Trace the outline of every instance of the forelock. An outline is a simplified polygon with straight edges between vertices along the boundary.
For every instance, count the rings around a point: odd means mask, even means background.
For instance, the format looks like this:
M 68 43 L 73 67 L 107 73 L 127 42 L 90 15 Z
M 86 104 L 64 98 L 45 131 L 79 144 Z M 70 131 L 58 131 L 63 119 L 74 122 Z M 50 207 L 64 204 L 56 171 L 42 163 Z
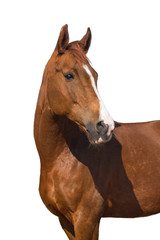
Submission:
M 89 59 L 87 58 L 85 54 L 82 50 L 78 43 L 79 42 L 72 42 L 74 43 L 70 43 L 67 48 L 68 53 L 70 54 L 74 57 L 76 61 L 83 64 L 87 64 L 89 63 Z

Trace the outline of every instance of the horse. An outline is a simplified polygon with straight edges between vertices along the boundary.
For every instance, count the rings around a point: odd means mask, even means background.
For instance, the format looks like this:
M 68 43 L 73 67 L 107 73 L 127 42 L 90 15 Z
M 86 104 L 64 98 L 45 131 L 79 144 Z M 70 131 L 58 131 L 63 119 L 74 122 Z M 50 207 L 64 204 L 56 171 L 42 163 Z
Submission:
M 70 240 L 98 240 L 99 232 L 99 225 L 101 217 L 114 217 L 129 218 L 149 216 L 160 212 L 160 168 L 160 121 L 155 121 L 140 123 L 120 123 L 113 120 L 106 108 L 101 98 L 97 89 L 97 83 L 98 75 L 91 65 L 86 55 L 90 46 L 91 40 L 91 31 L 89 27 L 86 33 L 80 41 L 69 42 L 68 26 L 64 25 L 61 29 L 55 49 L 48 62 L 45 68 L 36 108 L 34 126 L 34 136 L 41 163 L 41 168 L 39 190 L 42 201 L 50 212 L 58 216 L 61 226 Z

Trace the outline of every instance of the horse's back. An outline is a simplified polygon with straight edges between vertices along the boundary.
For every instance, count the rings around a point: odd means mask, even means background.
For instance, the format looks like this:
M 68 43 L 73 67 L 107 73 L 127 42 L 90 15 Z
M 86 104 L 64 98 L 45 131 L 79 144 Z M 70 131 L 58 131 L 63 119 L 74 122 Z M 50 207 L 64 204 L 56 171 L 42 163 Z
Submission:
M 147 144 L 152 144 L 159 145 L 160 143 L 160 121 L 150 121 L 152 122 L 134 123 L 120 123 L 118 127 L 114 130 L 114 133 L 118 141 L 123 145 L 123 142 L 125 145 L 126 141 L 129 145 L 132 144 L 132 146 L 136 146 L 140 143 L 145 146 Z

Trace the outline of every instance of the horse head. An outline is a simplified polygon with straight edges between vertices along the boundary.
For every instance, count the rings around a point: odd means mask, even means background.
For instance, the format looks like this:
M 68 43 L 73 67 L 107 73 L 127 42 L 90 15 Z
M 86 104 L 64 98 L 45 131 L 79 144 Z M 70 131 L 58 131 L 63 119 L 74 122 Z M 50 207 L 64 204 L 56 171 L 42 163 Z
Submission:
M 57 115 L 61 115 L 65 116 L 79 125 L 82 130 L 87 134 L 90 143 L 95 144 L 104 143 L 109 141 L 112 136 L 112 132 L 114 128 L 114 122 L 106 109 L 104 104 L 98 92 L 97 87 L 97 82 L 98 76 L 97 72 L 93 69 L 88 60 L 86 54 L 90 46 L 91 40 L 91 32 L 89 27 L 86 33 L 83 38 L 79 41 L 69 42 L 68 26 L 64 25 L 61 30 L 56 47 L 47 65 L 47 77 L 48 81 L 47 86 L 47 92 L 48 102 L 53 114 Z

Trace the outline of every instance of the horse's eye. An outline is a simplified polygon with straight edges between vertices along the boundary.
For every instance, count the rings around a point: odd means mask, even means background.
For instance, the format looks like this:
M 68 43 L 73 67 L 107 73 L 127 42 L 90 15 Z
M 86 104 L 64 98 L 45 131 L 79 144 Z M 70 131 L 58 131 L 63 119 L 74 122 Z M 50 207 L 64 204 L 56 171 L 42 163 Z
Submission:
M 65 75 L 65 78 L 67 81 L 72 80 L 73 80 L 75 76 L 73 75 L 75 74 L 69 73 Z

